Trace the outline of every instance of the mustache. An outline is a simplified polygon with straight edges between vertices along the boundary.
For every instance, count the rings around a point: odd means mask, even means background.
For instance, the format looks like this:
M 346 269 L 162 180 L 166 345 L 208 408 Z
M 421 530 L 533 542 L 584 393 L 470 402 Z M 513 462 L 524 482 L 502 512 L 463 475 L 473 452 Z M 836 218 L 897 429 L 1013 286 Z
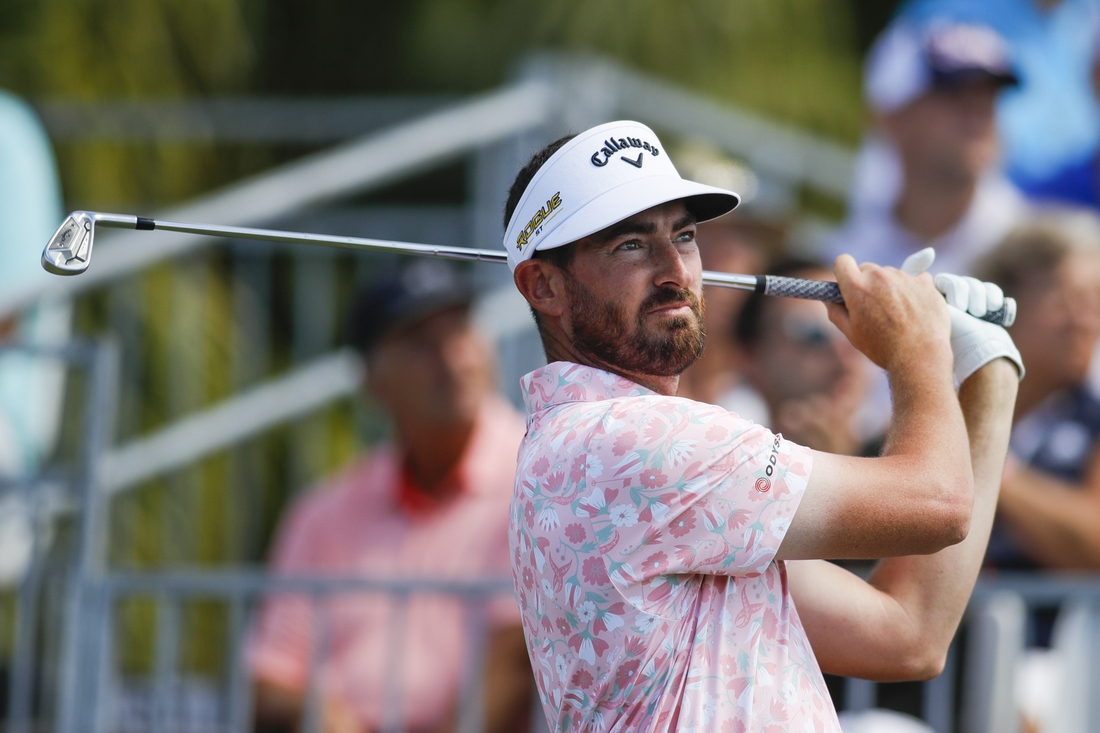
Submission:
M 643 314 L 653 309 L 664 305 L 686 301 L 697 315 L 702 315 L 703 308 L 700 298 L 690 290 L 686 288 L 677 289 L 671 288 L 662 288 L 646 298 L 639 309 Z

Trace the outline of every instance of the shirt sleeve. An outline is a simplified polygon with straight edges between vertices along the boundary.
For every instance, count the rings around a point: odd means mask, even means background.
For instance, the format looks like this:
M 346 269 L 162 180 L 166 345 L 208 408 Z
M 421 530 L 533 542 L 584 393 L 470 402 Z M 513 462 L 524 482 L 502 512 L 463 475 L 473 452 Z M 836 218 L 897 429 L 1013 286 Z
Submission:
M 591 442 L 587 458 L 589 494 L 579 505 L 588 516 L 611 580 L 627 595 L 646 597 L 646 586 L 680 582 L 672 576 L 697 574 L 737 576 L 762 573 L 773 560 L 801 500 L 811 468 L 811 451 L 723 409 L 690 401 L 651 398 L 647 409 L 611 413 Z

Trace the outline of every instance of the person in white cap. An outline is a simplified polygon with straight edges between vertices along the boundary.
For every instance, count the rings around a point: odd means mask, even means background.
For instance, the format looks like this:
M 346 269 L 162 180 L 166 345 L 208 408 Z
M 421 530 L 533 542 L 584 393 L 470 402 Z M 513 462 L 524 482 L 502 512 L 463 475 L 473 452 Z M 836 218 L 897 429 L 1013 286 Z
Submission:
M 890 435 L 881 458 L 860 459 L 810 451 L 718 407 L 676 397 L 678 376 L 703 350 L 701 266 L 694 238 L 696 222 L 728 212 L 739 202 L 736 194 L 681 179 L 654 132 L 637 122 L 610 122 L 542 149 L 521 171 L 507 199 L 505 240 L 515 283 L 533 309 L 549 364 L 522 378 L 529 427 L 519 450 L 509 530 L 511 560 L 526 642 L 551 731 L 763 731 L 840 729 L 821 671 L 881 679 L 931 677 L 939 672 L 978 571 L 992 519 L 1021 363 L 1007 332 L 971 316 L 1002 304 L 999 288 L 963 278 L 941 277 L 951 308 L 929 278 L 840 257 L 834 269 L 848 308 L 831 304 L 830 316 L 849 341 L 889 372 L 896 396 Z M 817 558 L 885 558 L 868 582 Z
M 902 20 L 883 32 L 868 56 L 864 92 L 877 124 L 858 157 L 847 222 L 827 240 L 825 250 L 832 256 L 845 252 L 862 259 L 897 267 L 908 255 L 929 245 L 936 248 L 938 271 L 968 273 L 972 264 L 1026 216 L 1028 207 L 1022 194 L 1008 181 L 999 164 L 1000 149 L 994 107 L 1001 90 L 1018 82 L 1007 44 L 988 26 L 933 21 L 919 24 Z

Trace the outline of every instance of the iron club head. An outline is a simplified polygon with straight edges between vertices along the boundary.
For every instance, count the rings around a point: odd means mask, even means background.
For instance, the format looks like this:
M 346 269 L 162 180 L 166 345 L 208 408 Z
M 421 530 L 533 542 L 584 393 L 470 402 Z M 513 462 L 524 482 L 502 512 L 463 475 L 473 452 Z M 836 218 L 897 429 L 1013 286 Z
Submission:
M 79 211 L 71 213 L 53 235 L 42 253 L 42 264 L 45 270 L 55 275 L 76 275 L 85 271 L 88 267 L 92 250 L 95 226 L 95 219 L 86 212 Z

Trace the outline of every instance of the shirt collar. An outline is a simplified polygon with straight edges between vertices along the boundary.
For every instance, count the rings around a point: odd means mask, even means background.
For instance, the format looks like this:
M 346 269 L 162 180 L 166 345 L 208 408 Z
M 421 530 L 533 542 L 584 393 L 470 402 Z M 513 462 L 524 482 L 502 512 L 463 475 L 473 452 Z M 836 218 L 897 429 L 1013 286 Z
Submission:
M 393 503 L 410 517 L 426 516 L 457 498 L 473 498 L 493 495 L 499 483 L 497 476 L 500 472 L 502 450 L 506 454 L 517 449 L 523 432 L 523 420 L 513 407 L 497 394 L 488 395 L 479 409 L 473 431 L 458 462 L 443 480 L 437 492 L 428 495 L 412 478 L 405 463 L 407 459 L 399 447 L 388 453 L 388 464 L 392 472 L 390 481 L 394 488 Z
M 528 414 L 532 414 L 550 407 L 570 402 L 584 402 L 651 395 L 657 393 L 618 375 L 602 370 L 569 362 L 553 362 L 524 376 L 521 380 L 521 386 Z

